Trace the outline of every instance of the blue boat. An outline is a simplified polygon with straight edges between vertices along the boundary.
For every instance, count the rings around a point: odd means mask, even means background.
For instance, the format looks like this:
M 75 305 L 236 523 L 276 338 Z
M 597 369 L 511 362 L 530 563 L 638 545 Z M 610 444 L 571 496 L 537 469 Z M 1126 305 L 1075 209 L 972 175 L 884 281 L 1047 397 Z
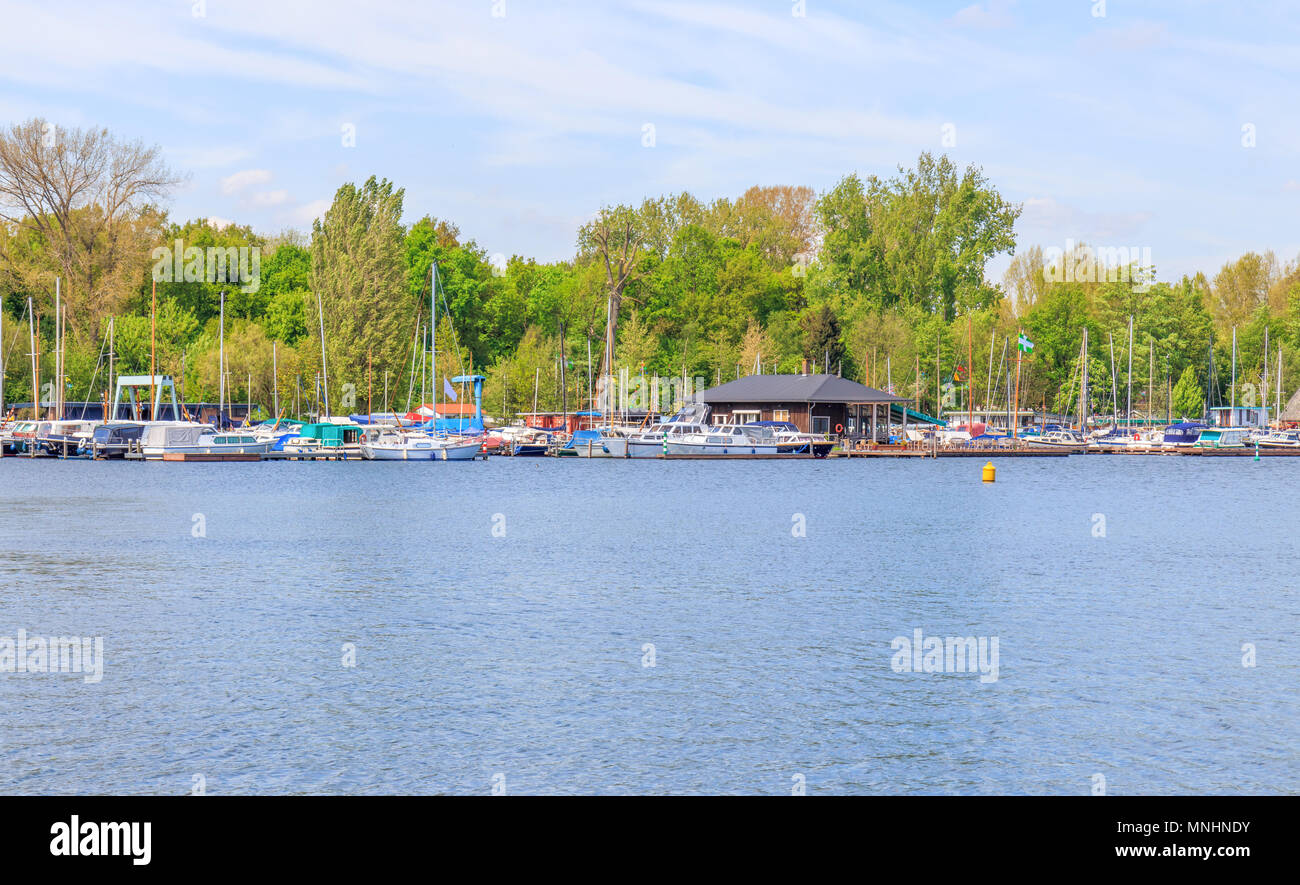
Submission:
M 1195 445 L 1208 425 L 1198 422 L 1181 422 L 1167 426 L 1162 440 L 1165 445 Z

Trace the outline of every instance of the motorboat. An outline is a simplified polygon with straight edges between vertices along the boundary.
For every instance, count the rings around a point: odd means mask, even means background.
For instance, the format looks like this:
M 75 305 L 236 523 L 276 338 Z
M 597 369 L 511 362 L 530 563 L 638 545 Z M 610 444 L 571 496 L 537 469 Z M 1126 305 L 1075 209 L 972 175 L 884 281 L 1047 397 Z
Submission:
M 145 428 L 144 423 L 134 422 L 116 422 L 100 425 L 94 428 L 88 447 L 90 456 L 95 459 L 122 459 L 129 452 L 140 450 L 141 438 Z
M 266 454 L 275 445 L 276 439 L 260 437 L 249 431 L 234 430 L 201 435 L 196 446 L 198 454 Z
M 721 425 L 698 432 L 669 436 L 663 443 L 665 454 L 672 456 L 710 456 L 777 455 L 779 450 L 776 434 L 771 427 L 742 425 Z
M 190 422 L 164 422 L 145 425 L 141 438 L 140 448 L 146 460 L 160 460 L 167 454 L 219 455 L 226 454 L 266 454 L 275 442 L 271 439 L 260 439 L 250 431 L 218 431 L 213 425 Z
M 47 454 L 57 457 L 75 457 L 86 453 L 96 422 L 63 420 L 48 422 L 48 427 L 44 432 L 38 433 L 37 441 Z
M 383 432 L 376 428 L 369 429 L 353 424 L 344 424 L 332 422 L 318 422 L 301 426 L 298 434 L 283 441 L 280 450 L 290 457 L 360 458 L 363 439 L 369 432 L 379 436 Z
M 1196 444 L 1201 434 L 1208 427 L 1204 423 L 1196 422 L 1178 422 L 1165 428 L 1162 438 L 1162 444 L 1166 447 L 1192 446 Z
M 213 425 L 186 421 L 180 422 L 149 422 L 145 424 L 140 443 L 142 454 L 146 460 L 160 460 L 164 454 L 196 452 L 200 437 L 206 434 L 216 434 L 216 429 Z
M 626 444 L 626 457 L 635 458 L 661 458 L 667 451 L 668 440 L 679 439 L 687 435 L 706 433 L 712 429 L 709 420 L 711 410 L 707 404 L 697 403 L 688 405 L 666 421 L 653 424 L 639 432 L 629 435 Z M 620 447 L 611 447 L 611 454 L 615 454 Z
M 1300 448 L 1300 430 L 1277 430 L 1255 438 L 1255 444 L 1262 448 Z
M 1086 443 L 1082 436 L 1071 430 L 1050 430 L 1036 437 L 1024 440 L 1029 446 L 1080 449 L 1085 447 Z
M 35 457 L 49 455 L 39 443 L 39 437 L 48 433 L 50 425 L 54 422 L 29 420 L 15 422 L 4 438 L 4 454 L 20 454 Z
M 1195 444 L 1197 448 L 1222 449 L 1245 448 L 1251 429 L 1243 427 L 1208 427 L 1202 431 L 1199 438 Z
M 529 428 L 523 432 L 514 434 L 511 443 L 511 455 L 518 457 L 538 457 L 546 455 L 551 443 L 551 434 L 547 431 Z
M 748 422 L 744 427 L 769 427 L 775 435 L 779 455 L 811 455 L 818 458 L 825 458 L 834 447 L 835 443 L 824 436 L 800 431 L 796 425 L 791 422 L 781 421 Z

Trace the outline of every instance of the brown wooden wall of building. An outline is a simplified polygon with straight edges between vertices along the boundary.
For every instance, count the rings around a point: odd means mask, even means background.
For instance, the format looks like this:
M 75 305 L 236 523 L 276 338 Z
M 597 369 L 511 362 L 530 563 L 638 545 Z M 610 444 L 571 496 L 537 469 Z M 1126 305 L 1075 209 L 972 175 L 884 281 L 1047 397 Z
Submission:
M 760 413 L 758 419 L 764 421 L 787 420 L 795 424 L 800 431 L 813 433 L 812 418 L 827 418 L 824 432 L 837 434 L 837 426 L 844 429 L 839 433 L 847 433 L 850 424 L 849 417 L 856 412 L 856 407 L 838 403 L 728 403 L 716 402 L 711 404 L 714 423 L 720 424 L 732 420 L 737 410 Z M 889 412 L 886 403 L 877 406 L 877 417 L 882 428 L 887 428 Z M 863 425 L 871 421 L 871 406 L 862 406 Z M 866 434 L 866 427 L 857 427 L 854 435 Z M 755 420 L 750 414 L 744 420 Z M 789 416 L 776 414 L 783 411 Z

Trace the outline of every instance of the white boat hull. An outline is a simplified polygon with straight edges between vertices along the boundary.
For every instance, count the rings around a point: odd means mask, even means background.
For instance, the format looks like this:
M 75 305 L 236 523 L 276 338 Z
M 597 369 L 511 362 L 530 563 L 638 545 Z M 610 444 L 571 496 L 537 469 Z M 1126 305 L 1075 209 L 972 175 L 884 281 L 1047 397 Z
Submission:
M 264 454 L 270 451 L 273 445 L 273 441 L 232 445 L 207 445 L 152 447 L 146 447 L 142 449 L 143 457 L 147 460 L 161 460 L 164 454 L 199 454 L 208 455 L 231 454 Z
M 647 442 L 639 441 L 628 441 L 626 448 L 627 452 L 626 456 L 630 458 L 644 458 L 646 459 L 663 457 L 664 451 L 664 445 L 662 441 Z
M 476 441 L 464 442 L 420 441 L 405 445 L 362 444 L 361 449 L 363 457 L 370 460 L 397 461 L 453 461 L 472 460 L 480 454 L 481 442 Z
M 774 444 L 702 444 L 668 441 L 667 446 L 667 452 L 671 455 L 690 455 L 729 456 L 758 455 L 778 455 L 778 446 Z
M 573 448 L 578 457 L 587 458 L 607 458 L 612 456 L 608 449 L 609 440 L 603 441 L 588 440 L 574 445 Z

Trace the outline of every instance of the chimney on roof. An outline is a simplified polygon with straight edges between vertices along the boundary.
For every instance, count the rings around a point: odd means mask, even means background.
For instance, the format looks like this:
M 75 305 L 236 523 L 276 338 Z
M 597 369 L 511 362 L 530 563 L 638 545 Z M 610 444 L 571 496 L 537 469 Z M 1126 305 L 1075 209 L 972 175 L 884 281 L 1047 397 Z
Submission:
M 810 368 L 810 360 L 806 357 L 802 359 L 801 369 L 801 373 L 808 376 Z

